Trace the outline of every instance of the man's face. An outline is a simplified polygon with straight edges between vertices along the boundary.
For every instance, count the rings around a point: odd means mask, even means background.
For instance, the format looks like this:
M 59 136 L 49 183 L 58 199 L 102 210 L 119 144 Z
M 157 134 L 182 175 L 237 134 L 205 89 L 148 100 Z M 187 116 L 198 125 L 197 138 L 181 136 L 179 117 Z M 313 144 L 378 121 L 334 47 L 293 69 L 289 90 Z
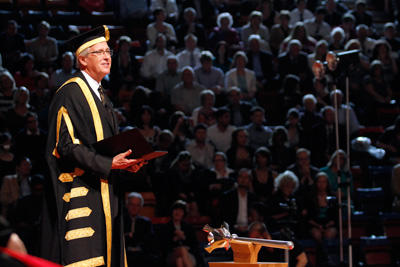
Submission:
M 230 114 L 227 112 L 223 114 L 219 119 L 219 123 L 223 126 L 228 126 L 230 122 Z
M 243 171 L 241 172 L 240 172 L 238 176 L 237 181 L 238 186 L 242 188 L 246 188 L 246 190 L 249 186 L 250 180 L 250 176 L 248 172 Z
M 172 59 L 168 59 L 167 62 L 167 68 L 169 72 L 175 73 L 177 69 L 177 67 L 178 65 L 176 60 Z
M 327 109 L 324 114 L 324 118 L 327 123 L 329 124 L 333 124 L 334 120 L 334 111 L 331 109 Z
M 202 67 L 204 71 L 209 72 L 210 72 L 212 65 L 212 61 L 210 60 L 204 60 L 202 63 Z
M 183 82 L 188 84 L 193 82 L 193 73 L 189 70 L 185 70 L 182 75 L 182 78 Z
M 141 209 L 141 200 L 139 198 L 135 197 L 132 197 L 128 199 L 127 206 L 127 210 L 129 215 L 133 217 L 138 215 Z
M 30 175 L 31 169 L 32 168 L 31 161 L 29 159 L 25 159 L 24 161 L 23 159 L 17 167 L 17 171 L 19 175 L 26 176 Z
M 62 62 L 62 66 L 63 70 L 67 72 L 71 71 L 71 70 L 73 66 L 73 60 L 70 55 L 65 55 L 63 58 Z
M 204 143 L 206 139 L 207 135 L 207 133 L 205 129 L 197 129 L 197 131 L 195 133 L 195 137 L 196 141 L 201 142 L 199 143 Z
M 260 45 L 258 40 L 254 39 L 250 41 L 249 45 L 250 49 L 254 52 L 258 52 L 260 49 Z
M 229 96 L 230 103 L 234 104 L 238 104 L 240 101 L 240 93 L 237 91 L 231 90 L 233 91 L 230 91 L 228 96 Z
M 252 114 L 251 118 L 252 122 L 257 125 L 262 125 L 264 121 L 264 113 L 261 111 L 256 111 Z
M 161 37 L 160 37 L 156 39 L 156 44 L 155 42 L 156 49 L 161 50 L 163 50 L 165 47 L 165 39 Z
M 111 57 L 109 53 L 105 53 L 105 51 L 109 51 L 110 49 L 106 42 L 103 42 L 96 44 L 89 48 L 89 54 L 85 57 L 80 57 L 81 61 L 80 62 L 83 66 L 85 71 L 87 71 L 90 76 L 99 82 L 110 72 L 111 64 Z M 96 51 L 103 51 L 103 53 L 91 53 Z
M 196 48 L 196 41 L 192 38 L 188 38 L 185 43 L 186 47 L 187 50 L 192 51 Z
M 307 153 L 308 152 L 301 152 L 296 156 L 297 164 L 300 166 L 308 166 L 310 162 L 309 157 Z
M 34 116 L 32 116 L 27 118 L 26 125 L 27 129 L 34 132 L 35 131 L 37 131 L 38 127 L 38 121 L 36 117 Z

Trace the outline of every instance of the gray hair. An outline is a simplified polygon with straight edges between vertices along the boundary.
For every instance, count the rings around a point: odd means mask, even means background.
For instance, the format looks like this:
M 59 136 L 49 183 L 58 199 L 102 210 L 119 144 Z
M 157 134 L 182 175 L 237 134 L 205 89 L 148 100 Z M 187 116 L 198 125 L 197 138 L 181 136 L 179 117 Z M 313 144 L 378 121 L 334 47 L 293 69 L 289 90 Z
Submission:
M 284 186 L 283 185 L 290 183 L 288 182 L 291 182 L 295 184 L 294 192 L 298 189 L 299 185 L 299 180 L 297 176 L 292 171 L 286 170 L 286 171 L 282 173 L 277 176 L 274 182 L 275 189 L 280 189 Z
M 317 99 L 316 98 L 313 94 L 307 94 L 305 95 L 304 95 L 302 100 L 303 104 L 308 100 L 314 101 L 312 102 L 315 104 L 317 103 Z
M 143 197 L 140 193 L 136 192 L 132 192 L 128 194 L 127 199 L 128 200 L 132 198 L 136 198 L 140 199 L 140 204 L 142 208 L 144 204 L 144 200 Z
M 221 27 L 221 21 L 223 18 L 227 18 L 229 21 L 229 26 L 230 28 L 233 24 L 233 19 L 231 14 L 227 12 L 222 12 L 224 13 L 220 13 L 217 18 L 217 23 L 218 27 Z
M 81 65 L 79 61 L 79 57 L 81 56 L 83 57 L 87 57 L 89 54 L 89 48 L 91 47 L 89 47 L 85 49 L 78 55 L 77 54 L 76 63 L 76 67 L 79 69 L 81 69 Z

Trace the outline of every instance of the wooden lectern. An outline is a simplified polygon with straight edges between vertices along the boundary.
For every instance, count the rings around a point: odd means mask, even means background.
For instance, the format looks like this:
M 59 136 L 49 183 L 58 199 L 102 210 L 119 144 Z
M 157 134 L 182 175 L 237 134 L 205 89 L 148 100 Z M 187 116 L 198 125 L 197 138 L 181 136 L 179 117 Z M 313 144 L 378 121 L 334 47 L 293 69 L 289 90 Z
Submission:
M 218 229 L 214 229 L 207 225 L 205 227 L 205 231 L 209 232 L 210 247 L 204 248 L 209 252 L 216 248 L 224 247 L 226 248 L 231 247 L 233 251 L 233 262 L 210 262 L 208 266 L 213 267 L 284 267 L 288 267 L 288 262 L 257 262 L 258 253 L 262 246 L 272 247 L 289 250 L 293 248 L 293 243 L 289 241 L 281 241 L 258 239 L 239 237 L 235 234 L 231 235 L 227 229 L 223 227 Z M 215 237 L 218 237 L 216 241 Z M 288 261 L 288 256 L 286 258 Z

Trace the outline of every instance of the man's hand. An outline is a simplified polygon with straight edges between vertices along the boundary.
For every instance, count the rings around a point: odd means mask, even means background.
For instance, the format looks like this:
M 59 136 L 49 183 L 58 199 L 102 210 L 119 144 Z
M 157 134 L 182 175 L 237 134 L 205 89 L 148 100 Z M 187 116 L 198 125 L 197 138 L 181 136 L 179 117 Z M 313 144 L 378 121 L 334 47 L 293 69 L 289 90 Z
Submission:
M 129 159 L 127 158 L 132 152 L 131 148 L 128 151 L 121 153 L 117 155 L 113 158 L 112 165 L 111 169 L 121 169 L 126 170 L 132 172 L 136 172 L 144 165 L 148 162 L 142 159 Z

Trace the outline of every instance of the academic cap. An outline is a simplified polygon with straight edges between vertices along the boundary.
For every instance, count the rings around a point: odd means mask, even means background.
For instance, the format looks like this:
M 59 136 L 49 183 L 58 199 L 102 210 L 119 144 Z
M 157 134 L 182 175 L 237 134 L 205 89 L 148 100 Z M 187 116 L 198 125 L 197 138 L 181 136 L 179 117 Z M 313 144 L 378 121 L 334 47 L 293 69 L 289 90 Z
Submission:
M 109 31 L 107 27 L 108 26 L 102 25 L 91 30 L 78 35 L 75 37 L 68 41 L 68 46 L 70 47 L 71 51 L 75 51 L 75 55 L 77 56 L 83 51 L 87 48 L 88 48 L 98 43 L 103 42 L 107 42 L 109 39 Z

